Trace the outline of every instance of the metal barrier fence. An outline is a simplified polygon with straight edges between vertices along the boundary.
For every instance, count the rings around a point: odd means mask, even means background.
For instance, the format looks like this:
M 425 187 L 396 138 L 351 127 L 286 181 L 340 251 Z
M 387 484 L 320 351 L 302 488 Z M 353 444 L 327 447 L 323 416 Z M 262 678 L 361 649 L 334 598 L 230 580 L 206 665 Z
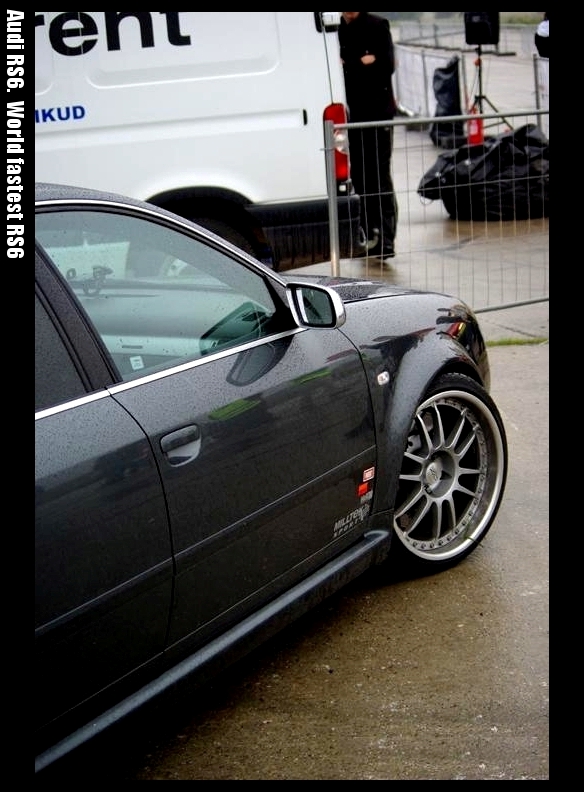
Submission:
M 532 124 L 549 140 L 549 61 L 533 54 L 533 30 L 501 31 L 503 47 L 481 59 L 484 106 L 479 116 L 468 114 L 476 88 L 477 68 L 475 53 L 461 44 L 461 29 L 450 32 L 441 27 L 440 34 L 426 30 L 410 30 L 400 25 L 400 44 L 396 45 L 398 66 L 394 78 L 395 93 L 404 116 L 389 122 L 363 124 L 325 125 L 327 172 L 332 175 L 328 187 L 331 236 L 330 274 L 380 277 L 408 288 L 435 289 L 457 294 L 479 312 L 549 300 L 549 162 L 541 161 L 542 179 L 546 184 L 545 203 L 536 195 L 532 206 L 524 207 L 512 218 L 466 219 L 464 212 L 458 213 L 452 203 L 424 198 L 419 192 L 420 182 L 447 149 L 435 143 L 430 133 L 438 122 L 442 130 L 452 125 L 452 137 L 461 152 L 467 140 L 469 122 L 482 121 L 485 141 Z M 340 260 L 337 231 L 336 190 L 333 179 L 334 131 L 364 128 L 374 126 L 393 126 L 394 138 L 391 172 L 399 210 L 396 243 L 397 256 L 386 267 L 357 249 L 352 259 Z M 445 66 L 454 56 L 460 59 L 461 102 L 465 115 L 437 117 L 432 80 L 435 69 Z M 525 173 L 501 168 L 501 177 L 492 174 L 482 183 L 486 191 L 498 191 L 502 202 L 505 195 L 526 193 Z M 424 44 L 443 48 L 424 50 Z
M 397 118 L 390 122 L 370 122 L 366 124 L 325 125 L 327 172 L 333 174 L 334 131 L 389 125 L 395 129 L 391 169 L 393 183 L 399 209 L 396 244 L 397 256 L 385 265 L 367 255 L 366 251 L 355 249 L 353 258 L 340 260 L 338 235 L 335 186 L 329 183 L 329 203 L 331 238 L 330 275 L 337 276 L 358 274 L 365 277 L 378 277 L 409 288 L 434 289 L 458 295 L 477 311 L 492 310 L 549 299 L 549 219 L 536 200 L 533 213 L 530 205 L 519 212 L 523 219 L 461 219 L 450 214 L 443 200 L 426 200 L 419 192 L 420 182 L 445 150 L 435 146 L 429 132 L 437 118 Z M 530 113 L 481 114 L 486 142 L 508 132 L 510 123 L 515 131 L 529 125 L 539 129 L 541 117 L 549 118 L 549 110 L 535 110 Z M 490 172 L 488 190 L 498 189 L 501 195 L 525 192 L 525 174 L 500 177 Z M 439 124 L 453 124 L 453 130 L 476 120 L 477 115 L 440 117 Z
M 466 33 L 462 19 L 457 21 L 449 20 L 437 20 L 433 22 L 413 21 L 392 21 L 392 33 L 395 43 L 426 48 L 465 51 L 473 48 L 466 44 Z M 497 45 L 485 45 L 485 52 L 495 54 L 499 56 L 508 55 L 523 57 L 530 57 L 534 50 L 534 36 L 536 23 L 530 24 L 499 24 L 499 41 Z
M 460 104 L 462 111 L 468 111 L 473 101 L 476 86 L 477 70 L 477 53 L 468 49 L 454 52 L 416 47 L 396 45 L 396 55 L 398 66 L 393 78 L 395 92 L 401 112 L 409 117 L 426 117 L 435 115 L 437 103 L 433 83 L 435 70 L 445 68 L 453 59 L 457 60 L 460 89 Z M 492 53 L 482 54 L 481 58 L 484 93 L 490 96 L 492 89 L 496 110 L 549 109 L 549 61 L 535 54 L 521 58 L 505 56 L 496 56 Z M 549 138 L 549 128 L 544 127 L 543 131 Z M 546 123 L 545 119 L 539 119 L 540 123 Z

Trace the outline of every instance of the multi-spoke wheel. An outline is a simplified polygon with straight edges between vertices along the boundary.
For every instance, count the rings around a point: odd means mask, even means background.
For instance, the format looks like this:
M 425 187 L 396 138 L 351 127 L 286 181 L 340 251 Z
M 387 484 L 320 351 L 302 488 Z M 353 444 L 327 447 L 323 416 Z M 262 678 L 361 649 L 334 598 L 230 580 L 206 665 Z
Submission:
M 507 445 L 504 427 L 499 411 L 485 389 L 463 374 L 447 374 L 434 383 L 417 409 L 410 430 L 401 469 L 394 516 L 394 532 L 415 563 L 437 568 L 453 565 L 469 554 L 484 537 L 493 522 L 503 495 L 507 472 Z

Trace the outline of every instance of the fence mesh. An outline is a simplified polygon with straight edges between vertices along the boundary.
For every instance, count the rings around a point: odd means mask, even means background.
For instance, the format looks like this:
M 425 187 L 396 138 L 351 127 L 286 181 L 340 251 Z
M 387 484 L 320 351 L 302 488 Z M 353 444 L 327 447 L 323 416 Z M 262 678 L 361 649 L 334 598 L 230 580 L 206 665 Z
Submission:
M 464 151 L 469 141 L 469 123 L 479 119 L 468 114 L 476 97 L 477 62 L 474 52 L 459 52 L 462 115 L 438 117 L 432 82 L 434 70 L 443 67 L 453 56 L 453 52 L 398 46 L 396 92 L 402 113 L 391 124 L 394 133 L 391 172 L 398 208 L 396 256 L 384 263 L 359 247 L 351 258 L 315 265 L 322 273 L 383 279 L 408 288 L 433 289 L 456 294 L 478 311 L 549 300 L 549 62 L 526 52 L 525 40 L 516 58 L 514 52 L 481 60 L 480 135 L 474 138 L 484 144 L 516 130 L 535 129 L 546 143 L 545 151 L 540 151 L 540 143 L 517 152 L 501 154 L 490 163 L 490 172 L 475 176 L 475 192 L 455 189 L 431 200 L 420 193 L 420 183 L 448 149 Z M 489 211 L 477 211 L 481 188 L 490 201 Z M 443 134 L 439 141 L 436 132 L 438 123 Z M 353 134 L 359 125 L 349 124 Z M 509 200 L 515 210 L 509 214 Z

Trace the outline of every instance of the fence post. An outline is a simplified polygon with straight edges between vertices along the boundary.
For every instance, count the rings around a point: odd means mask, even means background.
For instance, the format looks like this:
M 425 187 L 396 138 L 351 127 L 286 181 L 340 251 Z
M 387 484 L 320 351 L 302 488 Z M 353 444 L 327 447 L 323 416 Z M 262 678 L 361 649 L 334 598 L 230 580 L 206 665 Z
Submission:
M 538 56 L 533 53 L 534 78 L 535 90 L 535 102 L 537 110 L 541 109 L 541 99 L 539 81 Z M 537 125 L 540 131 L 543 133 L 541 116 L 539 114 L 537 117 Z
M 329 120 L 324 121 L 325 143 L 325 156 L 328 203 L 329 226 L 331 269 L 331 275 L 334 277 L 340 277 L 340 250 L 339 235 L 338 212 L 334 159 L 335 155 L 334 134 L 334 122 Z
M 423 112 L 420 114 L 427 116 L 427 117 L 432 115 L 429 105 L 428 99 L 429 95 L 429 88 L 427 68 L 426 57 L 426 52 L 423 48 L 421 54 L 422 67 L 422 71 L 424 90 L 424 105 Z

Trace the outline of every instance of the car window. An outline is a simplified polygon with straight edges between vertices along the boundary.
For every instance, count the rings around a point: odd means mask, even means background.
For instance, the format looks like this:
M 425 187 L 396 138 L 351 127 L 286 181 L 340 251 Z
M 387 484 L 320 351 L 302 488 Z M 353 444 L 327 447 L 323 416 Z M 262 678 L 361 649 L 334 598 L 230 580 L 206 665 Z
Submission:
M 36 232 L 38 240 L 68 283 L 89 316 L 119 371 L 121 379 L 128 380 L 271 334 L 276 330 L 275 305 L 262 276 L 205 243 L 164 225 L 131 215 L 92 210 L 37 213 Z
M 80 397 L 86 394 L 83 383 L 54 325 L 37 295 L 35 295 L 35 411 L 47 409 L 60 403 Z

